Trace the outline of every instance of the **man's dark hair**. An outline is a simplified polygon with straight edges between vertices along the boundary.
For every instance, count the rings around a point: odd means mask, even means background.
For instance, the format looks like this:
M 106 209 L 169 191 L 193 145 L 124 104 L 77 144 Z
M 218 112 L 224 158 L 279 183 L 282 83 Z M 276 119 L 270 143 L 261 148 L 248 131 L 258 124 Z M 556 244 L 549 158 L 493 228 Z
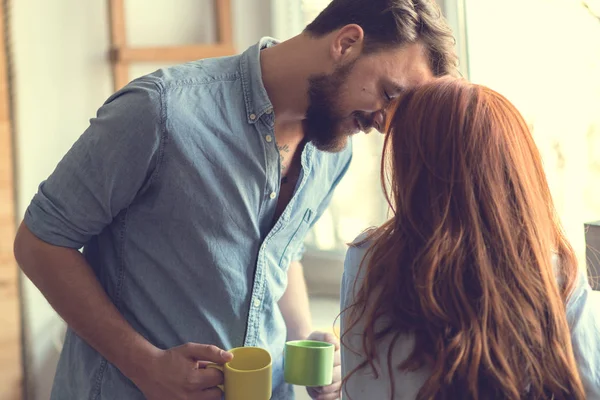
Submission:
M 439 7 L 433 0 L 333 0 L 305 29 L 306 33 L 316 37 L 320 37 L 349 24 L 357 24 L 363 29 L 365 36 L 365 54 L 418 42 L 422 43 L 427 50 L 431 68 L 434 75 L 438 76 L 450 74 L 456 75 L 457 59 L 454 47 L 455 41 L 452 32 Z

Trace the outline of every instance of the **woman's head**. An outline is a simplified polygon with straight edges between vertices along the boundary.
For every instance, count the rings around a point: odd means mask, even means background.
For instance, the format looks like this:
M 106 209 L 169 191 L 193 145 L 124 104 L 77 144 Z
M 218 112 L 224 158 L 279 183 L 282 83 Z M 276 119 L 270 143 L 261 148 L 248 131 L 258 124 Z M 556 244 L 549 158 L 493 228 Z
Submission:
M 394 216 L 371 235 L 372 244 L 364 265 L 366 276 L 351 314 L 354 320 L 364 311 L 368 314 L 363 344 L 368 363 L 373 363 L 375 342 L 383 336 L 411 332 L 416 334 L 415 352 L 400 367 L 409 369 L 428 364 L 433 374 L 421 391 L 419 399 L 447 398 L 508 399 L 528 398 L 525 392 L 532 398 L 584 399 L 572 352 L 564 305 L 574 281 L 577 267 L 573 253 L 559 226 L 538 151 L 524 119 L 510 102 L 491 89 L 454 78 L 443 78 L 409 91 L 400 98 L 389 119 L 382 166 L 382 181 Z M 553 254 L 561 260 L 557 275 L 553 266 Z

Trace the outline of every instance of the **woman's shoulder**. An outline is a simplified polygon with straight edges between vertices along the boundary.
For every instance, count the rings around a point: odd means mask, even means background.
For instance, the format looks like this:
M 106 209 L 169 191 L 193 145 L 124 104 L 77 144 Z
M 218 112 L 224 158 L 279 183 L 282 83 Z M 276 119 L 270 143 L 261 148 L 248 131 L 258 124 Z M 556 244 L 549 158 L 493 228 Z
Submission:
M 374 235 L 376 232 L 375 227 L 361 232 L 353 241 L 348 244 L 349 246 L 346 254 L 344 266 L 344 273 L 349 276 L 357 276 L 361 265 L 368 254 L 368 251 L 374 241 Z

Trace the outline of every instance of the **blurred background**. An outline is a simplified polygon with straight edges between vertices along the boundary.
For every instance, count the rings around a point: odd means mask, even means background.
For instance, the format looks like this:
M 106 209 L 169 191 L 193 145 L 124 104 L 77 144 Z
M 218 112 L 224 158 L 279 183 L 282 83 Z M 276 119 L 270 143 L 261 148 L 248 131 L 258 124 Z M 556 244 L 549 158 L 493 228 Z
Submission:
M 65 325 L 30 282 L 18 273 L 11 252 L 14 231 L 38 186 L 86 127 L 99 106 L 115 90 L 113 70 L 128 80 L 173 63 L 182 47 L 228 42 L 216 50 L 239 53 L 265 35 L 284 40 L 300 32 L 330 1 L 326 0 L 178 0 L 162 1 L 124 0 L 124 15 L 109 15 L 109 0 L 0 0 L 2 7 L 0 46 L 0 400 L 48 400 Z M 589 246 L 596 220 L 600 220 L 600 0 L 438 0 L 455 33 L 462 74 L 473 81 L 490 86 L 512 100 L 528 120 L 543 157 L 545 168 L 562 223 L 582 265 L 595 254 L 586 245 L 586 228 Z M 368 226 L 381 224 L 387 213 L 379 185 L 379 160 L 383 138 L 379 135 L 356 135 L 354 160 L 330 207 L 306 239 L 308 250 L 304 261 L 316 328 L 330 329 L 339 311 L 339 286 L 346 244 Z M 153 48 L 155 52 L 133 53 L 113 51 L 111 64 L 110 48 Z M 132 60 L 128 69 L 121 69 L 116 61 Z

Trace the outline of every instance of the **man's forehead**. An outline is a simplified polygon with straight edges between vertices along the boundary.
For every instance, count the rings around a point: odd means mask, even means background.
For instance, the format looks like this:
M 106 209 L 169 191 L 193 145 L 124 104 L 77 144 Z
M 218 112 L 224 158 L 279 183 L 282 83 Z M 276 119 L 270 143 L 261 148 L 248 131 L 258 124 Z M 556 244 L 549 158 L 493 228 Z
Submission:
M 413 87 L 424 83 L 433 78 L 433 74 L 428 66 L 421 68 L 414 68 L 403 70 L 398 69 L 383 77 L 384 85 L 394 92 L 399 93 L 403 92 Z
M 433 74 L 430 67 L 427 55 L 422 45 L 416 43 L 401 48 L 380 53 L 380 60 L 382 67 L 382 74 L 389 85 L 396 90 L 400 91 L 405 90 L 409 87 L 422 83 L 432 78 Z

